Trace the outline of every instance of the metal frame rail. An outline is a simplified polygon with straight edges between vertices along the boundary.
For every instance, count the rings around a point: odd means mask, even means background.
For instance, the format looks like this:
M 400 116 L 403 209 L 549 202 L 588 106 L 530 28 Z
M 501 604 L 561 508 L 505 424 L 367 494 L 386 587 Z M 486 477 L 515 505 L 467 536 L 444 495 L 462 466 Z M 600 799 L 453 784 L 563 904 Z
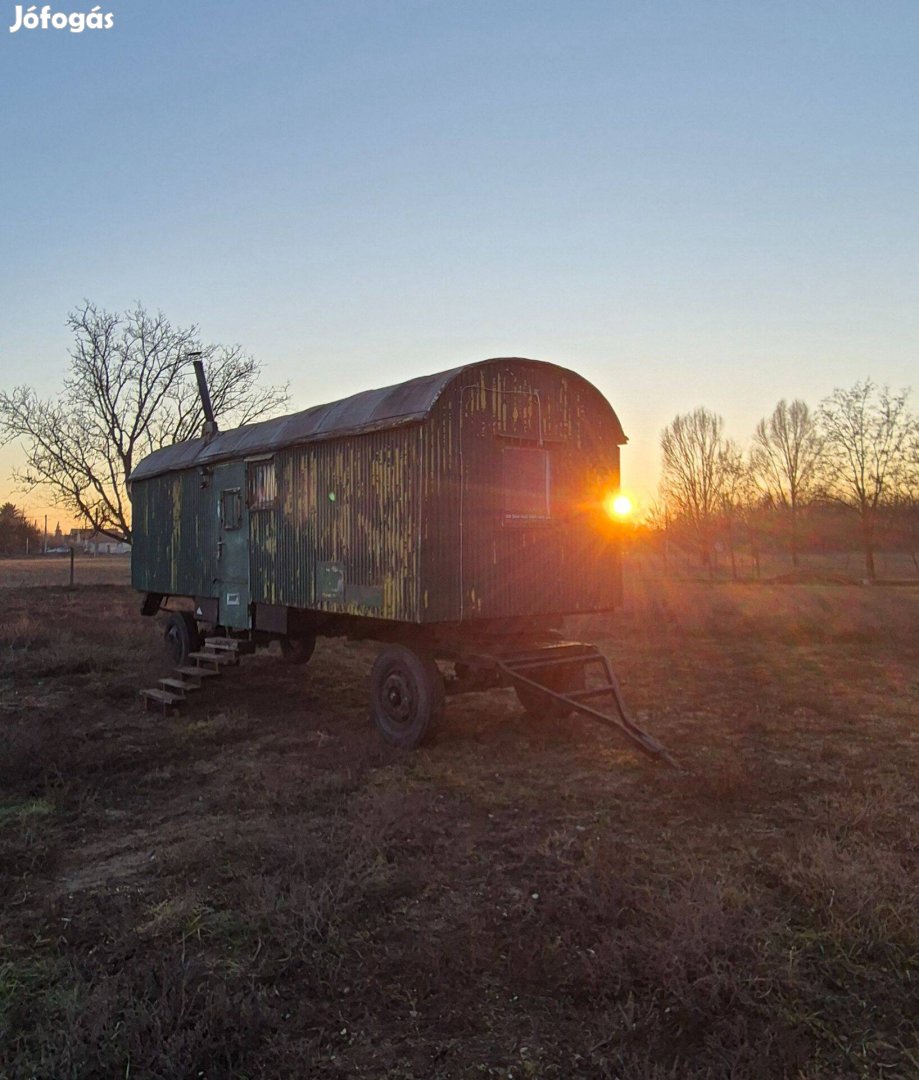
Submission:
M 480 658 L 494 664 L 511 685 L 524 687 L 535 690 L 569 706 L 575 710 L 621 732 L 644 753 L 661 761 L 675 769 L 681 768 L 665 747 L 633 720 L 626 707 L 619 684 L 608 659 L 596 646 L 578 642 L 562 642 L 523 652 L 506 655 L 494 655 Z M 533 674 L 564 665 L 570 668 L 580 665 L 585 674 L 589 665 L 599 665 L 606 681 L 601 686 L 560 692 L 523 673 L 528 671 Z M 603 711 L 585 702 L 610 696 L 615 709 Z

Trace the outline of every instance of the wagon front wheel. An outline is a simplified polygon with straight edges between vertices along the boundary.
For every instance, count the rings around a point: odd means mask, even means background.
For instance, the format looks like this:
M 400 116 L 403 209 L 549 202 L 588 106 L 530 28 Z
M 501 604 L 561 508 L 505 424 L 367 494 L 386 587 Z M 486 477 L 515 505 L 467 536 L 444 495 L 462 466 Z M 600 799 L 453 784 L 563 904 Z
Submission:
M 433 659 L 400 645 L 392 645 L 383 649 L 374 663 L 371 675 L 371 716 L 382 737 L 391 744 L 406 749 L 413 748 L 423 741 L 443 711 L 445 697 L 443 679 Z

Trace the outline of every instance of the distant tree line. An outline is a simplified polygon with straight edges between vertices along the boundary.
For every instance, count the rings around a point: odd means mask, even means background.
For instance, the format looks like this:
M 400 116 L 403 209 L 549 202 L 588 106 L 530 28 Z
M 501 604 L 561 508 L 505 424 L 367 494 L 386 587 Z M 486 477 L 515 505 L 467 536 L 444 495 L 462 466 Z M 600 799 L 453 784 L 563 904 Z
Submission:
M 38 553 L 42 548 L 42 533 L 34 523 L 28 520 L 23 511 L 9 501 L 0 506 L 0 555 L 6 556 L 33 553 Z
M 867 578 L 877 577 L 876 558 L 881 542 L 911 554 L 915 571 L 919 573 L 919 419 L 909 406 L 909 391 L 894 392 L 867 379 L 847 389 L 835 389 L 814 411 L 802 400 L 780 401 L 770 415 L 759 421 L 746 448 L 724 435 L 724 419 L 704 406 L 675 417 L 661 433 L 662 462 L 660 500 L 651 514 L 651 524 L 673 543 L 694 550 L 713 574 L 719 557 L 727 558 L 736 577 L 736 552 L 742 546 L 758 571 L 760 552 L 784 547 L 793 566 L 799 567 L 802 551 L 856 545 L 862 550 Z

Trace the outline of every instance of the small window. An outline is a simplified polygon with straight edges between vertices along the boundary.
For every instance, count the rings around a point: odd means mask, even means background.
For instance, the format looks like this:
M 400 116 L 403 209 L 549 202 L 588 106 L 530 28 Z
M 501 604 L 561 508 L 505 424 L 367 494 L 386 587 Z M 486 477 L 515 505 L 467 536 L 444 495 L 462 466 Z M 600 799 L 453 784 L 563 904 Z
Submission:
M 550 517 L 550 468 L 548 451 L 534 448 L 505 447 L 503 455 L 504 521 L 510 523 L 521 523 L 547 521 Z
M 277 504 L 277 480 L 274 460 L 266 461 L 250 462 L 248 469 L 248 503 L 250 508 L 254 510 L 274 509 Z
M 221 491 L 220 511 L 223 530 L 232 530 L 240 528 L 242 520 L 242 504 L 240 488 L 226 489 Z

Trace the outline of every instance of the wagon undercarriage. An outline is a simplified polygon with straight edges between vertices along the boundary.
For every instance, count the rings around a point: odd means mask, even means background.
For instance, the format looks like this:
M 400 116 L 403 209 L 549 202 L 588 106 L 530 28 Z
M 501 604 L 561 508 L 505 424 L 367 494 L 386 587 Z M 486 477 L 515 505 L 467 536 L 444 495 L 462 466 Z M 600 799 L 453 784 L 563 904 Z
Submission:
M 527 713 L 563 719 L 576 711 L 618 731 L 645 754 L 678 768 L 676 761 L 660 743 L 634 721 L 626 707 L 620 687 L 608 658 L 593 644 L 556 639 L 526 642 L 496 640 L 482 643 L 473 651 L 461 646 L 452 649 L 442 643 L 430 654 L 400 645 L 384 647 L 378 659 L 372 684 L 374 718 L 384 737 L 399 745 L 413 746 L 423 740 L 430 722 L 436 719 L 446 696 L 512 686 Z M 432 657 L 452 663 L 453 670 L 443 677 Z M 425 709 L 434 715 L 424 717 Z
M 525 636 L 519 625 L 490 627 L 408 628 L 378 627 L 373 637 L 384 642 L 371 671 L 370 688 L 371 718 L 385 741 L 408 750 L 422 743 L 436 727 L 448 696 L 512 687 L 529 715 L 563 719 L 577 712 L 616 730 L 643 753 L 676 768 L 677 764 L 666 748 L 635 722 L 628 710 L 608 657 L 594 644 L 562 640 L 558 633 L 544 628 L 539 635 Z M 304 627 L 297 638 L 212 628 L 210 637 L 204 638 L 190 612 L 172 612 L 166 627 L 166 647 L 176 666 L 173 676 L 160 680 L 160 688 L 141 691 L 148 704 L 173 705 L 184 701 L 183 682 L 186 690 L 197 689 L 207 677 L 248 653 L 277 639 L 286 662 L 304 664 L 311 658 L 317 635 Z M 369 636 L 353 627 L 338 626 L 341 636 L 360 638 Z

